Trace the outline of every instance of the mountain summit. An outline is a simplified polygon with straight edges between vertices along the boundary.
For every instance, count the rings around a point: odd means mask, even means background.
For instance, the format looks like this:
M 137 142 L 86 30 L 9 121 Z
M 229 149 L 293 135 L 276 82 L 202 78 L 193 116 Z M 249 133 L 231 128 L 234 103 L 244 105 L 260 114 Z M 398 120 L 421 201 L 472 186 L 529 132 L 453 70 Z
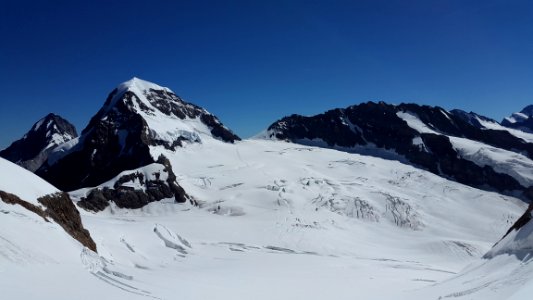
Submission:
M 520 111 L 521 112 L 514 113 L 510 116 L 503 119 L 501 124 L 504 126 L 521 130 L 527 132 L 533 133 L 533 105 L 529 105 Z
M 33 172 L 39 168 L 47 159 L 51 151 L 57 146 L 78 137 L 75 127 L 65 119 L 57 115 L 51 113 L 46 116 L 35 123 L 27 133 L 20 139 L 14 142 L 7 148 L 0 152 L 0 156 L 17 164 Z
M 137 78 L 133 78 L 116 87 L 110 94 L 102 107 L 91 120 L 78 139 L 58 147 L 44 165 L 36 173 L 61 189 L 68 190 L 98 185 L 114 177 L 123 171 L 135 169 L 156 162 L 162 150 L 174 151 L 189 144 L 201 143 L 207 139 L 215 139 L 225 142 L 232 143 L 241 139 L 228 129 L 213 115 L 201 107 L 186 102 L 169 89 Z

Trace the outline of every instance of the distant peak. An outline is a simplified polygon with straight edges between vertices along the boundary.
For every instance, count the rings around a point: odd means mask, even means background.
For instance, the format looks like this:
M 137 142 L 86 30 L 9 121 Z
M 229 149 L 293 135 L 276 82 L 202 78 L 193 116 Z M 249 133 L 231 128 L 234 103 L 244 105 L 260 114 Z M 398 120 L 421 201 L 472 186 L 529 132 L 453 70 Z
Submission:
M 521 113 L 522 113 L 530 117 L 533 117 L 533 105 L 529 105 L 527 106 L 523 109 L 522 109 Z
M 32 126 L 32 130 L 38 130 L 45 122 L 48 123 L 52 120 L 52 121 L 60 117 L 53 113 L 49 113 L 38 121 Z
M 44 118 L 45 119 L 51 119 L 59 117 L 59 116 L 53 113 L 51 113 L 47 114 Z

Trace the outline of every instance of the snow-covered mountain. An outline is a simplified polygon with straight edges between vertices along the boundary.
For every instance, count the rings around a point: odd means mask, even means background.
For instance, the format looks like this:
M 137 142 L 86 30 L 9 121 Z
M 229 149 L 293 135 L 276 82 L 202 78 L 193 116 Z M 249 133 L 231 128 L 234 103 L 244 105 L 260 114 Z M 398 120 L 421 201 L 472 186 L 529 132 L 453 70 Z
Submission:
M 14 142 L 8 147 L 0 152 L 0 156 L 17 164 L 33 172 L 39 168 L 47 159 L 51 151 L 57 146 L 77 138 L 78 135 L 74 126 L 66 120 L 57 115 L 51 113 L 46 116 L 35 123 L 27 133 L 20 139 Z
M 179 98 L 167 88 L 135 78 L 116 87 L 79 137 L 55 147 L 37 174 L 70 193 L 63 193 L 26 170 L 0 158 L 0 274 L 10 274 L 0 281 L 2 296 L 12 299 L 52 298 L 57 299 L 260 299 L 428 299 L 451 298 L 478 299 L 529 299 L 533 284 L 529 265 L 531 253 L 531 215 L 524 200 L 533 198 L 531 167 L 533 134 L 505 127 L 474 113 L 408 104 L 365 103 L 311 117 L 293 115 L 275 123 L 259 137 L 242 141 L 210 113 Z
M 123 171 L 135 169 L 154 163 L 160 158 L 152 153 L 151 148 L 157 147 L 172 150 L 191 144 L 202 143 L 209 138 L 231 143 L 239 139 L 214 116 L 204 109 L 184 101 L 169 89 L 137 78 L 134 78 L 121 84 L 111 92 L 104 104 L 82 132 L 80 137 L 55 149 L 43 166 L 37 170 L 37 174 L 63 190 L 71 190 L 83 187 L 96 186 L 113 178 Z
M 374 155 L 384 156 L 402 161 L 406 161 L 435 173 L 475 187 L 488 187 L 501 191 L 523 191 L 533 184 L 533 178 L 530 171 L 533 166 L 533 145 L 532 141 L 533 135 L 526 137 L 526 133 L 517 134 L 513 131 L 505 129 L 492 120 L 478 115 L 457 110 L 449 112 L 441 108 L 411 104 L 392 105 L 381 102 L 377 103 L 370 102 L 341 109 L 335 109 L 316 116 L 308 117 L 297 115 L 286 117 L 274 123 L 258 137 L 286 140 L 303 144 L 334 148 L 351 152 L 367 153 L 371 150 Z
M 521 130 L 529 133 L 533 133 L 533 105 L 529 105 L 519 112 L 514 113 L 510 116 L 503 119 L 501 123 L 502 125 L 507 127 Z

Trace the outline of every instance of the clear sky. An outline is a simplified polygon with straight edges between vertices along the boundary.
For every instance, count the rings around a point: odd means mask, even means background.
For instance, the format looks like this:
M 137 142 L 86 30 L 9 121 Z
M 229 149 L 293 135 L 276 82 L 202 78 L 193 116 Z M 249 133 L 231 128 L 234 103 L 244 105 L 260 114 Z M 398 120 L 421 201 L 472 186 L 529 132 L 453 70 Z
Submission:
M 133 1 L 23 1 L 0 0 L 0 148 L 21 137 L 35 121 L 52 111 L 72 121 L 80 132 L 103 103 L 107 95 L 116 85 L 135 76 L 170 88 L 186 100 L 199 105 L 214 113 L 229 127 L 243 137 L 251 136 L 281 117 L 294 113 L 309 115 L 370 100 L 394 103 L 413 102 L 474 111 L 498 120 L 533 103 L 533 1 L 491 0 L 469 1 L 424 0 L 314 1 Z

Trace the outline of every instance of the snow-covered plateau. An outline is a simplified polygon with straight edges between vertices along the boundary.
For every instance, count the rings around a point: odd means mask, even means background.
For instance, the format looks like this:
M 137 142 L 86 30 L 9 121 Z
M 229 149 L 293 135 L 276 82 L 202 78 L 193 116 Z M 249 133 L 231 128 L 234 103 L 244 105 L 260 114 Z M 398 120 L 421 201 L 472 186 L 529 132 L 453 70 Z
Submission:
M 112 205 L 98 213 L 80 210 L 84 224 L 97 244 L 98 254 L 90 251 L 68 236 L 56 224 L 47 222 L 18 206 L 0 202 L 0 275 L 0 288 L 6 299 L 299 299 L 436 299 L 442 298 L 501 299 L 514 295 L 519 299 L 526 299 L 531 288 L 529 259 L 506 251 L 482 258 L 526 209 L 526 205 L 519 199 L 468 187 L 396 161 L 277 141 L 251 140 L 230 144 L 213 139 L 204 139 L 202 143 L 191 144 L 178 151 L 152 148 L 170 159 L 180 184 L 200 205 L 178 204 L 171 199 L 154 202 L 140 209 L 120 209 Z M 2 178 L 0 188 L 29 200 L 55 190 L 34 175 L 2 160 Z M 74 200 L 79 201 L 86 189 L 70 193 Z

